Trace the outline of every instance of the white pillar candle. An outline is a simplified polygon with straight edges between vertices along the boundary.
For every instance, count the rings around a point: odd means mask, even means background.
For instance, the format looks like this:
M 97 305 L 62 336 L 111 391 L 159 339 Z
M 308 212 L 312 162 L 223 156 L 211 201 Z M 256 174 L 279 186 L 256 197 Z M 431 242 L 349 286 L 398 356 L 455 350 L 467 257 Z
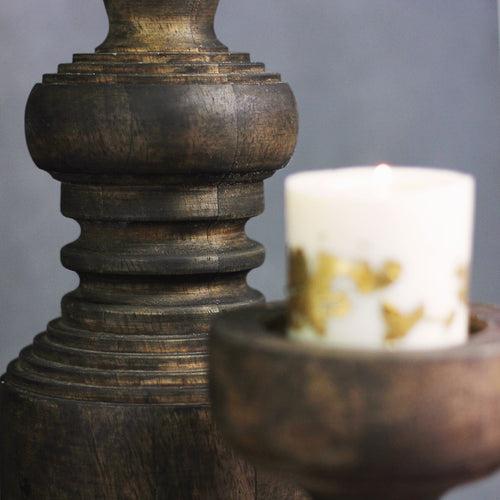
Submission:
M 472 250 L 475 184 L 471 176 L 453 171 L 411 167 L 355 167 L 342 169 L 310 171 L 290 176 L 286 181 L 286 213 L 289 260 L 289 336 L 293 339 L 322 342 L 337 347 L 375 349 L 430 349 L 457 345 L 466 341 L 468 332 L 468 284 Z

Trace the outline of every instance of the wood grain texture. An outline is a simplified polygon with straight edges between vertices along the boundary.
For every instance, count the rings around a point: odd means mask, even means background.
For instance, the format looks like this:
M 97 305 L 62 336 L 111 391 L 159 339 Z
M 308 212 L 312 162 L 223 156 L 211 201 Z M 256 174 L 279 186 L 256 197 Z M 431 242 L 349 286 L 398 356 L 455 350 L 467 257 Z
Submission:
M 51 499 L 56 498 L 77 498 L 81 499 L 116 498 L 130 499 L 149 498 L 159 499 L 222 498 L 230 491 L 238 498 L 253 498 L 255 483 L 253 470 L 235 457 L 233 453 L 222 444 L 214 430 L 207 409 L 184 407 L 166 409 L 162 406 L 142 405 L 115 405 L 110 407 L 97 402 L 86 402 L 36 397 L 30 394 L 7 389 L 2 402 L 8 410 L 4 416 L 7 426 L 14 420 L 36 423 L 29 432 L 6 434 L 6 447 L 13 451 L 8 458 L 11 470 L 15 470 L 16 474 L 7 475 L 3 486 L 8 493 L 7 498 Z M 204 472 L 193 476 L 193 469 Z
M 248 459 L 266 469 L 292 476 L 318 499 L 387 500 L 409 500 L 437 499 L 448 489 L 492 472 L 500 466 L 500 306 L 475 306 L 472 329 L 475 333 L 466 345 L 448 349 L 414 352 L 361 351 L 334 349 L 294 342 L 287 338 L 285 307 L 281 305 L 259 305 L 225 314 L 216 321 L 211 338 L 211 392 L 214 418 L 224 436 Z
M 62 265 L 79 274 L 79 287 L 62 298 L 62 316 L 54 321 L 10 365 L 1 385 L 1 500 L 86 498 L 121 499 L 289 498 L 289 490 L 259 477 L 224 444 L 210 421 L 207 388 L 207 334 L 216 314 L 264 301 L 261 294 L 247 285 L 246 274 L 264 261 L 264 248 L 245 234 L 245 222 L 263 211 L 263 181 L 288 162 L 297 141 L 297 115 L 293 93 L 277 74 L 267 73 L 263 64 L 251 62 L 248 54 L 231 53 L 217 40 L 212 27 L 218 0 L 107 0 L 110 33 L 94 54 L 76 54 L 72 63 L 60 65 L 57 74 L 47 75 L 32 90 L 26 109 L 26 136 L 34 162 L 62 183 L 62 213 L 80 223 L 80 238 L 62 248 Z

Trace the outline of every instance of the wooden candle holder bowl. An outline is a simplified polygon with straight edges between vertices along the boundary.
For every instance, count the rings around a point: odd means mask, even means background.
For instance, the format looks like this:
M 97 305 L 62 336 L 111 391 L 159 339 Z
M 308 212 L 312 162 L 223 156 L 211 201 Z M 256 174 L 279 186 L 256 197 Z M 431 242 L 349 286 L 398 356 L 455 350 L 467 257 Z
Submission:
M 211 339 L 211 394 L 214 414 L 220 430 L 243 455 L 261 467 L 291 476 L 316 498 L 407 500 L 414 499 L 437 498 L 451 487 L 486 475 L 500 466 L 500 306 L 474 306 L 470 341 L 462 347 L 422 352 L 384 352 L 337 350 L 289 341 L 285 335 L 285 307 L 281 305 L 262 305 L 223 315 L 215 324 Z

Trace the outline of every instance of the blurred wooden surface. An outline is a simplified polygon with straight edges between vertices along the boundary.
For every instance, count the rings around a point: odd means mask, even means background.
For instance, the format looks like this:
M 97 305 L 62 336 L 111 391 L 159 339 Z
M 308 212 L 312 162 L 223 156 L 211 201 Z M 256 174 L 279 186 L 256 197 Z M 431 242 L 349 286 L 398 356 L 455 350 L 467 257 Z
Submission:
M 293 341 L 286 337 L 284 305 L 256 305 L 245 310 L 228 313 L 216 321 L 211 338 L 211 390 L 214 418 L 224 436 L 248 459 L 268 470 L 289 475 L 319 499 L 386 500 L 412 500 L 437 499 L 451 488 L 487 475 L 500 468 L 500 306 L 475 306 L 472 330 L 476 332 L 466 344 L 455 348 L 424 351 L 385 351 L 334 349 L 319 345 Z

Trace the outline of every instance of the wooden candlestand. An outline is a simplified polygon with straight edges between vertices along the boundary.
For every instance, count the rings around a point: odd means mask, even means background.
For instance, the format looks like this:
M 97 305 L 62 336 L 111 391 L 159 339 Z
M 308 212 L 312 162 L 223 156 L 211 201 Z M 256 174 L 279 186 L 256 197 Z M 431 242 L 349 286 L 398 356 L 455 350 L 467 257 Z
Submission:
M 58 73 L 47 75 L 33 88 L 26 109 L 26 136 L 35 163 L 62 183 L 62 213 L 80 222 L 81 236 L 62 250 L 62 264 L 80 275 L 80 286 L 62 299 L 62 317 L 49 323 L 48 328 L 10 364 L 1 386 L 1 500 L 36 499 L 238 499 L 293 498 L 300 493 L 258 478 L 253 468 L 238 459 L 223 443 L 210 420 L 207 391 L 207 332 L 215 314 L 263 301 L 262 295 L 246 285 L 246 273 L 263 263 L 264 248 L 244 235 L 245 222 L 263 210 L 263 180 L 288 162 L 296 144 L 297 116 L 293 93 L 277 74 L 266 73 L 262 64 L 250 62 L 248 54 L 231 53 L 216 39 L 212 23 L 219 0 L 105 0 L 110 24 L 108 37 L 94 54 L 76 54 L 72 63 L 60 65 Z
M 471 327 L 475 333 L 464 346 L 440 350 L 395 352 L 340 350 L 292 341 L 285 336 L 285 308 L 278 305 L 260 305 L 226 314 L 216 321 L 211 339 L 211 390 L 214 417 L 224 435 L 251 461 L 271 470 L 288 474 L 319 500 L 422 500 L 437 499 L 451 487 L 475 479 L 500 468 L 500 306 L 475 306 Z

